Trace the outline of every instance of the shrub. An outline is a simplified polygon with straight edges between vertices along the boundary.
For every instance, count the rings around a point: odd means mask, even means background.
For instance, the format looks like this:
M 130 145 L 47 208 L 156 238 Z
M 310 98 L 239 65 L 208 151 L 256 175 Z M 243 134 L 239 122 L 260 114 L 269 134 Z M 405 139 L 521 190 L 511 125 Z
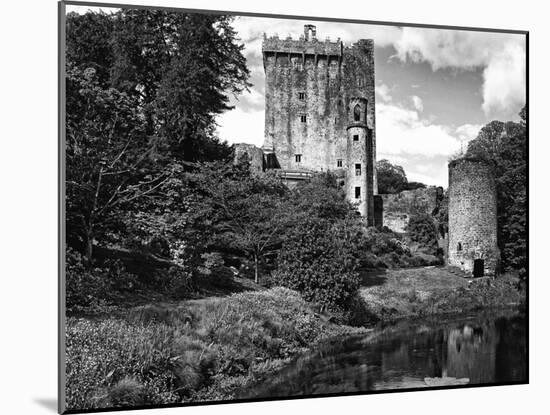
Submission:
M 220 252 L 211 252 L 209 253 L 203 253 L 201 256 L 203 263 L 198 269 L 202 279 L 206 280 L 215 287 L 228 288 L 232 286 L 234 278 L 233 272 L 228 267 L 224 266 L 224 259 Z
M 357 241 L 356 236 L 346 228 L 347 224 L 343 221 L 332 224 L 323 220 L 306 220 L 292 231 L 283 245 L 278 257 L 278 268 L 274 275 L 275 282 L 283 286 L 299 291 L 307 301 L 311 301 L 319 304 L 322 310 L 344 310 L 359 287 L 359 279 L 356 269 L 358 262 L 356 256 Z
M 134 288 L 138 281 L 136 276 L 126 271 L 121 261 L 117 260 L 108 260 L 100 266 L 96 265 L 88 266 L 84 264 L 82 256 L 78 252 L 68 248 L 66 258 L 66 304 L 68 312 L 81 311 L 99 311 L 103 310 L 112 303 L 117 298 L 117 294 L 129 291 Z
M 98 402 L 100 407 L 128 407 L 142 405 L 147 402 L 147 396 L 144 385 L 132 378 L 124 378 L 111 388 L 106 393 Z
M 413 215 L 409 220 L 407 231 L 411 240 L 418 243 L 428 254 L 436 254 L 438 246 L 438 234 L 436 225 L 431 215 L 427 214 L 419 214 L 417 215 Z
M 406 266 L 411 255 L 409 248 L 401 236 L 386 228 L 381 230 L 374 228 L 369 228 L 361 235 L 360 245 L 357 251 L 361 266 L 367 268 L 386 268 L 391 267 Z

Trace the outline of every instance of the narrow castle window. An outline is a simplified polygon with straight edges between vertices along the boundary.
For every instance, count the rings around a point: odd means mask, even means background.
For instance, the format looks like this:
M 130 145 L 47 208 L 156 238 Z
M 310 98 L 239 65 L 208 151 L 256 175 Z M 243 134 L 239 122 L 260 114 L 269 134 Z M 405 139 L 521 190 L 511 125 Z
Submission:
M 300 154 L 296 154 L 295 156 L 295 160 L 298 164 L 299 162 L 300 164 L 301 160 L 302 155 Z
M 305 123 L 307 119 L 306 115 L 301 115 L 300 118 L 302 123 Z
M 361 164 L 355 164 L 355 172 L 356 176 L 361 176 Z
M 462 251 L 462 246 L 461 242 L 458 242 L 457 249 L 457 251 Z
M 305 92 L 299 92 L 298 95 L 299 100 L 305 100 Z
M 361 108 L 359 104 L 357 104 L 354 108 L 354 121 L 360 121 L 361 119 Z
M 353 135 L 353 141 L 359 141 L 359 135 Z
M 361 197 L 361 187 L 355 187 L 355 197 L 356 199 L 360 199 Z
M 342 159 L 338 159 L 337 162 L 337 167 L 342 167 L 343 165 L 343 161 Z

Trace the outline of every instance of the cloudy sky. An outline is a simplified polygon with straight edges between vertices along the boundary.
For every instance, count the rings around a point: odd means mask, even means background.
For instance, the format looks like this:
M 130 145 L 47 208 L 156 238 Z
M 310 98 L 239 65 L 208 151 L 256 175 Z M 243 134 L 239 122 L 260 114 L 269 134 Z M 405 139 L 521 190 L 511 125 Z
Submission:
M 311 22 L 317 26 L 317 37 L 322 41 L 328 36 L 334 41 L 338 36 L 347 44 L 362 38 L 375 39 L 376 117 L 377 159 L 385 158 L 404 167 L 410 181 L 419 181 L 429 184 L 447 186 L 447 163 L 449 156 L 467 145 L 467 141 L 475 138 L 480 128 L 492 120 L 518 120 L 517 114 L 525 102 L 525 37 L 521 35 L 386 26 L 327 22 Z M 219 117 L 219 136 L 231 143 L 244 142 L 262 145 L 264 130 L 264 86 L 265 80 L 261 52 L 262 34 L 298 37 L 303 31 L 304 21 L 248 17 L 237 17 L 234 24 L 245 47 L 245 52 L 253 86 L 250 91 L 233 100 L 234 109 Z
M 475 138 L 480 128 L 492 120 L 518 120 L 518 113 L 525 102 L 525 35 L 357 24 L 249 17 L 236 17 L 234 25 L 245 48 L 244 52 L 251 74 L 252 89 L 231 101 L 236 107 L 218 118 L 219 137 L 231 143 L 244 142 L 261 146 L 264 138 L 264 90 L 265 80 L 261 52 L 262 34 L 297 37 L 302 33 L 305 22 L 317 25 L 317 37 L 323 41 L 327 36 L 334 40 L 339 37 L 348 44 L 363 38 L 374 39 L 375 51 L 377 160 L 385 158 L 404 167 L 409 181 L 419 181 L 427 184 L 447 186 L 447 163 L 449 156 L 466 147 L 469 140 Z M 71 6 L 67 11 L 85 12 L 89 9 L 99 10 L 85 6 Z M 105 8 L 106 12 L 114 10 Z

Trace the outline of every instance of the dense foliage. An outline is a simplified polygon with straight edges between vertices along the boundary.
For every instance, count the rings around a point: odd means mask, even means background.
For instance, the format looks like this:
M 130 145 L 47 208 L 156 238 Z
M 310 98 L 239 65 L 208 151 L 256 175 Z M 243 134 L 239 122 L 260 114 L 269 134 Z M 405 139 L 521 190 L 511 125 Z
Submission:
M 493 167 L 496 179 L 497 193 L 498 241 L 504 270 L 516 270 L 524 279 L 527 273 L 527 156 L 526 108 L 520 112 L 520 122 L 506 122 L 494 121 L 483 127 L 477 138 L 470 142 L 466 156 L 482 158 L 489 161 Z
M 407 230 L 409 238 L 414 242 L 418 243 L 423 249 L 427 253 L 435 255 L 437 253 L 438 243 L 438 230 L 433 217 L 428 214 L 418 214 L 411 217 L 408 223 Z
M 349 304 L 359 286 L 357 249 L 359 240 L 359 228 L 349 221 L 343 221 L 333 224 L 325 220 L 318 220 L 306 219 L 294 228 L 288 235 L 278 257 L 278 267 L 273 280 L 278 284 L 299 291 L 306 300 L 314 302 L 321 306 L 321 310 L 334 310 L 345 309 Z
M 82 252 L 87 262 L 94 260 L 93 246 L 111 244 L 123 245 L 139 236 L 144 248 L 154 239 L 158 240 L 159 229 L 169 230 L 185 212 L 186 206 L 181 189 L 173 188 L 188 161 L 219 159 L 230 156 L 230 148 L 219 142 L 215 135 L 215 116 L 228 109 L 229 95 L 238 93 L 247 87 L 248 69 L 229 16 L 188 14 L 165 11 L 123 9 L 109 15 L 103 13 L 69 14 L 67 20 L 67 238 L 69 245 Z
M 377 174 L 378 192 L 381 194 L 389 194 L 398 193 L 405 190 L 412 190 L 420 188 L 426 188 L 425 184 L 417 182 L 409 182 L 406 176 L 406 174 L 402 166 L 392 164 L 387 159 L 383 159 L 376 162 Z
M 404 236 L 391 231 L 389 228 L 385 227 L 381 229 L 369 228 L 363 232 L 358 253 L 361 268 L 370 269 L 393 268 L 405 268 L 432 265 L 440 265 L 441 259 L 431 253 L 421 249 L 412 250 L 409 241 Z
M 236 164 L 219 162 L 202 164 L 186 177 L 197 197 L 192 208 L 191 223 L 186 236 L 193 240 L 193 245 L 203 251 L 220 250 L 224 252 L 240 253 L 254 261 L 254 281 L 259 282 L 260 267 L 265 261 L 265 256 L 270 254 L 280 246 L 291 218 L 288 203 L 289 190 L 279 179 L 270 175 L 260 176 L 250 173 L 249 162 L 246 158 Z

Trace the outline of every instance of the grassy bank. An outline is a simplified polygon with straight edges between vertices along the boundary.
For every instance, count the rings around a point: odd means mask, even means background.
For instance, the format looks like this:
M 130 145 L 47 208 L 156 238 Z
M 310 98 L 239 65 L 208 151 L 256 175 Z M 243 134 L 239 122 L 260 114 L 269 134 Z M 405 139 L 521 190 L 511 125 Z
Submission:
M 321 341 L 330 337 L 368 332 L 363 328 L 354 328 L 333 322 L 348 319 L 357 324 L 363 324 L 448 313 L 459 313 L 520 304 L 524 297 L 516 287 L 516 280 L 508 277 L 470 281 L 450 273 L 444 268 L 398 269 L 364 273 L 354 314 L 336 317 L 319 314 L 294 291 L 282 288 L 245 292 L 223 297 L 215 297 L 128 308 L 107 316 L 88 319 L 69 317 L 67 324 L 67 404 L 70 409 L 101 408 L 135 405 L 162 404 L 194 401 L 231 399 L 240 388 L 254 384 L 282 368 L 295 355 L 310 349 Z
M 176 305 L 154 305 L 132 308 L 117 317 L 92 320 L 69 318 L 67 325 L 67 402 L 69 409 L 100 408 L 133 405 L 161 404 L 202 400 L 230 399 L 237 388 L 258 380 L 281 367 L 295 354 L 305 350 L 325 338 L 344 334 L 361 332 L 366 330 L 333 324 L 312 309 L 295 291 L 279 288 L 269 290 L 236 294 L 229 297 L 187 301 Z
M 518 279 L 511 276 L 502 276 L 495 279 L 485 278 L 471 280 L 455 275 L 440 267 L 425 267 L 427 268 L 386 270 L 365 275 L 363 279 L 363 287 L 359 290 L 365 322 L 388 321 L 409 317 L 422 317 L 432 315 L 448 313 L 460 313 L 493 308 L 497 308 L 521 305 L 524 301 L 525 293 L 517 289 Z

